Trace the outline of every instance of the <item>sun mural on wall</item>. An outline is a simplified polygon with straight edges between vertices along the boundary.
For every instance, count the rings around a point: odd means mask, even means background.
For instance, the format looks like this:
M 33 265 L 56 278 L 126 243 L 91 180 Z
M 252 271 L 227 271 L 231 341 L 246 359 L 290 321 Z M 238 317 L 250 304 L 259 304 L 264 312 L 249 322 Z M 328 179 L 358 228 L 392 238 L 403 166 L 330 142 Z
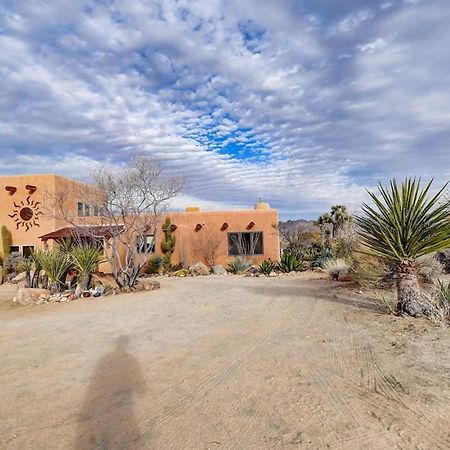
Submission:
M 12 213 L 8 216 L 15 220 L 17 230 L 20 227 L 25 228 L 26 232 L 35 226 L 39 228 L 39 216 L 44 214 L 40 209 L 40 202 L 36 202 L 30 199 L 29 195 L 25 201 L 21 201 L 19 205 L 14 201 L 14 208 Z

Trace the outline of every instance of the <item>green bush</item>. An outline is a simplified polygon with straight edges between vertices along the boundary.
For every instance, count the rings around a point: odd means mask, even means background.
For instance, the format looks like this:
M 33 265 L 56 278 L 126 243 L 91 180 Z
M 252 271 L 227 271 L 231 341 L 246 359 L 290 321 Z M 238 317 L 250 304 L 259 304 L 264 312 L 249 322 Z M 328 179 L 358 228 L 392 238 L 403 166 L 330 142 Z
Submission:
M 229 263 L 229 267 L 230 271 L 236 274 L 240 274 L 244 272 L 250 265 L 250 263 L 239 257 L 234 257 Z
M 162 269 L 164 265 L 164 259 L 162 256 L 158 255 L 154 255 L 148 260 L 144 268 L 144 273 L 149 274 L 158 274 Z
M 306 268 L 305 264 L 301 261 L 299 261 L 295 255 L 286 252 L 282 254 L 281 260 L 278 264 L 278 267 L 282 272 L 287 273 L 295 271 L 302 271 L 306 270 Z
M 270 273 L 274 271 L 277 266 L 277 264 L 269 259 L 265 260 L 264 260 L 259 267 L 260 270 L 262 274 L 266 275 L 270 275 Z

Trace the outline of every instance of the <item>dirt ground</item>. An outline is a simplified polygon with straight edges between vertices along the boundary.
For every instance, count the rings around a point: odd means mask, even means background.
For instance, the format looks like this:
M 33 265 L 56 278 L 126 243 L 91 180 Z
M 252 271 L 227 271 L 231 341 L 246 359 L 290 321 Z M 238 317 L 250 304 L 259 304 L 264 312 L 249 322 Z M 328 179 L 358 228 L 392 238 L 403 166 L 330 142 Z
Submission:
M 162 290 L 33 307 L 10 306 L 11 290 L 1 290 L 0 421 L 0 448 L 11 449 L 250 449 L 279 448 L 450 449 L 450 332 L 425 321 L 382 315 L 373 301 L 351 289 L 326 280 L 310 279 L 304 276 L 279 278 L 212 277 L 180 279 L 161 278 Z

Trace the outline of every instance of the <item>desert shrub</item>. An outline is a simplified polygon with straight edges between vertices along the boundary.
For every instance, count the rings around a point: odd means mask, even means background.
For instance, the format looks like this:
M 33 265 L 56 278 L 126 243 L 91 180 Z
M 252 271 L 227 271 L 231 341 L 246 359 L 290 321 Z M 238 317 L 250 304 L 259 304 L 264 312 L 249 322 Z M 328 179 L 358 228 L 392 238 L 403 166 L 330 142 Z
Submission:
M 443 266 L 435 257 L 431 256 L 426 256 L 419 259 L 417 264 L 418 268 L 418 275 L 419 279 L 422 283 L 429 284 L 433 284 L 443 272 Z
M 450 248 L 446 250 L 440 251 L 436 253 L 435 258 L 440 262 L 443 267 L 443 271 L 446 273 L 450 273 Z
M 270 275 L 270 273 L 274 271 L 277 265 L 275 262 L 270 260 L 271 259 L 267 259 L 263 261 L 259 267 L 261 273 L 265 275 Z
M 8 255 L 4 262 L 4 267 L 6 271 L 6 273 L 19 273 L 21 264 L 24 258 L 19 254 L 17 253 L 13 253 Z
M 228 264 L 230 271 L 236 274 L 240 274 L 244 272 L 251 264 L 247 261 L 239 257 L 235 257 Z
M 354 252 L 351 257 L 350 262 L 354 282 L 364 287 L 388 288 L 393 286 L 394 282 L 389 265 L 386 263 L 379 257 L 364 249 L 360 249 Z
M 444 304 L 449 304 L 450 306 L 450 282 L 445 283 L 440 280 L 438 280 L 437 287 L 437 298 L 439 303 Z
M 310 260 L 310 264 L 311 268 L 324 268 L 327 261 L 334 258 L 335 256 L 331 248 L 326 247 L 323 247 L 319 248 L 313 249 L 312 257 Z
M 162 269 L 164 265 L 164 258 L 159 255 L 155 255 L 148 259 L 148 260 L 144 267 L 143 272 L 146 274 L 155 274 L 159 273 Z
M 324 264 L 324 268 L 330 276 L 333 279 L 337 279 L 341 270 L 347 269 L 351 268 L 349 264 L 345 259 L 341 258 L 336 258 L 338 259 L 328 259 Z
M 305 264 L 301 261 L 299 261 L 297 257 L 293 254 L 288 253 L 284 252 L 279 263 L 278 262 L 278 267 L 282 272 L 287 273 L 295 271 L 301 271 L 306 270 L 306 268 Z

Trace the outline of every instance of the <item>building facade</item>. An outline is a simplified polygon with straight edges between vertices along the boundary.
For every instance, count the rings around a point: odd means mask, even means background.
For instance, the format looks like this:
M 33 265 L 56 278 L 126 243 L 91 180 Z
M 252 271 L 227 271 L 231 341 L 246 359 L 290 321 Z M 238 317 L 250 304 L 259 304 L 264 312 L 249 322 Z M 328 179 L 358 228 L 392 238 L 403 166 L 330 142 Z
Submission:
M 280 251 L 279 238 L 276 228 L 279 213 L 260 200 L 253 209 L 225 211 L 202 211 L 194 207 L 188 207 L 185 212 L 166 212 L 159 220 L 158 225 L 141 236 L 136 236 L 136 250 L 145 252 L 148 257 L 158 254 L 163 255 L 161 244 L 164 237 L 161 225 L 165 217 L 169 217 L 176 242 L 171 263 L 186 266 L 198 261 L 226 265 L 234 256 L 247 256 L 255 265 L 266 259 L 278 260 Z M 88 217 L 91 226 L 101 214 L 97 207 L 86 202 L 86 198 L 93 198 L 85 193 L 93 190 L 90 186 L 56 175 L 48 175 L 0 176 L 0 225 L 5 225 L 10 233 L 10 251 L 27 257 L 34 249 L 53 245 L 57 241 L 70 237 L 74 221 L 78 221 L 81 227 Z M 55 198 L 64 203 L 64 210 L 70 212 L 71 219 L 64 218 L 56 211 L 58 204 Z M 104 264 L 100 269 L 109 272 L 108 264 Z

